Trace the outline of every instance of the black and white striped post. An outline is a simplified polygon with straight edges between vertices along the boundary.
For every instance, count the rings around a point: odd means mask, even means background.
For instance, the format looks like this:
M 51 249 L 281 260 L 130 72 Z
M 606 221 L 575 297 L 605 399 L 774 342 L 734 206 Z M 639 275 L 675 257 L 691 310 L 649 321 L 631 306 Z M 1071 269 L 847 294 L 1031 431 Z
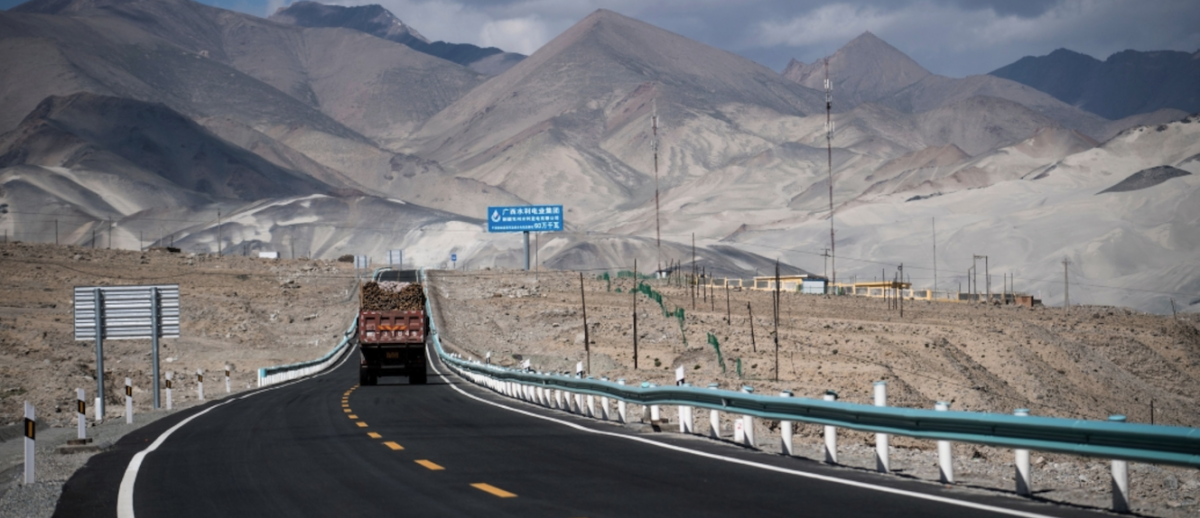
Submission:
M 226 364 L 225 367 L 225 386 L 227 394 L 231 393 L 230 371 L 231 371 L 230 365 Z
M 131 378 L 125 378 L 125 406 L 126 424 L 133 424 L 133 395 L 131 382 Z
M 198 398 L 201 402 L 204 400 L 203 379 L 203 373 L 202 369 L 197 369 L 196 375 L 198 384 L 197 388 L 198 392 Z
M 835 426 L 825 425 L 824 428 L 825 450 L 825 462 L 829 464 L 837 464 L 837 430 Z M 823 397 L 823 400 L 832 402 L 837 400 L 837 393 L 832 390 L 827 390 Z
M 35 453 L 36 421 L 34 408 L 27 400 L 24 405 L 24 463 L 25 467 L 24 472 L 24 484 L 29 485 L 35 483 Z
M 172 410 L 173 405 L 172 392 L 172 388 L 173 372 L 166 372 L 166 407 L 167 411 Z
M 86 415 L 85 394 L 84 389 L 80 388 L 77 388 L 77 439 L 86 439 Z

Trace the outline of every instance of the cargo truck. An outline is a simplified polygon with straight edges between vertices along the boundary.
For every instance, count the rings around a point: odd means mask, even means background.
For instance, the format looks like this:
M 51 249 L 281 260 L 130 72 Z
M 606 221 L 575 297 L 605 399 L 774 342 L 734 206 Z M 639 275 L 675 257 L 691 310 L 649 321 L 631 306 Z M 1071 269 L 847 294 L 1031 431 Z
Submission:
M 360 386 L 376 385 L 379 378 L 385 376 L 408 376 L 410 384 L 425 384 L 427 379 L 426 346 L 428 323 L 422 287 L 418 283 L 417 272 L 412 270 L 380 271 L 375 281 L 363 285 L 360 289 L 360 306 L 357 337 L 360 354 Z M 405 286 L 396 292 L 395 286 Z

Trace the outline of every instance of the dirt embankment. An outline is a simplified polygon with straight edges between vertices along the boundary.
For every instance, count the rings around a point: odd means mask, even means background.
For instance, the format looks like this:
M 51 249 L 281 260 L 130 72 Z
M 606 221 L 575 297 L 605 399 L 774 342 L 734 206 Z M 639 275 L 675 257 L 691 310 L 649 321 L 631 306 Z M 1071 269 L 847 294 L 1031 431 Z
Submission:
M 179 284 L 181 295 L 181 338 L 160 340 L 161 372 L 175 372 L 174 404 L 185 406 L 196 401 L 196 369 L 204 369 L 207 396 L 225 394 L 223 368 L 231 365 L 231 386 L 236 391 L 256 385 L 257 368 L 317 358 L 335 345 L 357 310 L 356 281 L 352 265 L 325 261 L 287 260 L 261 260 L 238 256 L 222 257 L 152 251 L 142 252 L 34 244 L 9 243 L 0 247 L 0 427 L 17 422 L 21 416 L 24 400 L 34 403 L 42 426 L 65 426 L 74 423 L 75 388 L 87 390 L 89 415 L 96 392 L 95 345 L 93 341 L 74 341 L 72 299 L 74 286 Z M 104 346 L 107 417 L 124 414 L 124 378 L 132 378 L 136 407 L 143 410 L 152 406 L 150 340 L 106 340 Z
M 637 369 L 633 357 L 633 283 L 631 279 L 597 280 L 594 274 L 583 277 L 592 376 L 673 384 L 675 367 L 683 366 L 689 383 L 703 387 L 712 381 L 729 390 L 749 385 L 763 395 L 791 389 L 797 397 L 819 398 L 826 390 L 835 390 L 842 401 L 872 404 L 874 381 L 888 381 L 888 405 L 931 409 L 936 401 L 950 402 L 951 409 L 1003 413 L 1027 407 L 1034 415 L 1102 420 L 1113 414 L 1127 415 L 1130 422 L 1151 422 L 1159 424 L 1200 427 L 1200 315 L 1180 315 L 1179 320 L 1112 307 L 1042 308 L 906 301 L 903 317 L 880 299 L 781 294 L 777 382 L 772 292 L 718 291 L 711 298 L 698 294 L 694 304 L 688 289 L 649 282 L 662 297 L 665 308 L 644 294 L 637 295 L 638 343 Z M 576 362 L 585 360 L 580 281 L 578 272 L 436 272 L 430 284 L 439 300 L 444 339 L 462 352 L 481 358 L 490 350 L 494 362 L 514 366 L 527 358 L 537 370 L 573 372 Z M 1094 459 L 1044 454 L 1035 481 L 1043 498 L 1106 507 L 1108 487 L 1104 464 Z M 1132 478 L 1139 512 L 1183 517 L 1200 509 L 1200 478 L 1196 471 L 1140 465 Z M 1011 451 L 962 444 L 955 447 L 965 483 L 1011 490 Z M 936 479 L 931 442 L 893 437 L 899 458 L 916 455 L 904 469 L 912 476 Z M 873 470 L 873 435 L 842 431 L 851 458 L 855 446 L 863 446 L 861 466 Z M 797 443 L 818 443 L 818 426 L 799 426 Z M 759 422 L 759 437 L 777 437 L 778 422 Z M 720 345 L 722 362 L 707 339 L 710 332 Z

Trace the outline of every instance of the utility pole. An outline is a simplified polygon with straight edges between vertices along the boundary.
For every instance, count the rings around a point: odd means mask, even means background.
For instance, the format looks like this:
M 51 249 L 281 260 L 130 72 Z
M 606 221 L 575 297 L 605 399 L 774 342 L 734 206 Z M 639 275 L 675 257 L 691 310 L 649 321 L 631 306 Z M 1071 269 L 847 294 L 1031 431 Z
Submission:
M 938 288 L 937 275 L 937 265 L 936 242 L 936 218 L 932 216 L 931 221 L 932 226 L 933 246 L 933 259 L 934 293 L 936 293 Z
M 1069 311 L 1070 305 L 1069 292 L 1069 288 L 1068 265 L 1070 264 L 1070 260 L 1068 258 L 1064 258 L 1062 262 L 1064 269 L 1064 309 Z
M 586 365 L 585 376 L 590 374 L 590 340 L 586 314 L 586 298 L 584 288 L 583 272 L 580 272 L 581 302 L 582 312 L 584 327 L 584 340 L 586 359 Z
M 835 241 L 834 224 L 833 186 L 832 169 L 832 149 L 831 145 L 834 129 L 834 125 L 831 119 L 832 93 L 832 85 L 829 78 L 828 67 L 828 58 L 824 59 L 825 79 L 824 85 L 825 87 L 827 111 L 826 131 L 829 179 L 830 231 L 830 243 L 832 274 L 832 284 L 836 285 Z
M 781 301 L 780 294 L 780 283 L 779 260 L 777 259 L 775 267 L 775 291 L 774 296 L 775 300 L 774 309 L 774 327 L 775 363 L 775 381 L 778 382 L 779 378 L 779 338 L 778 327 Z
M 218 241 L 218 256 L 220 257 L 222 254 L 222 248 L 221 225 L 221 213 L 218 209 L 217 221 Z
M 634 287 L 631 291 L 633 298 L 633 365 L 635 370 L 637 369 L 638 351 L 638 337 L 637 314 L 636 303 L 637 299 L 638 275 L 637 261 L 635 257 L 634 264 Z
M 59 236 L 58 221 L 57 219 L 54 221 L 55 225 L 55 244 L 59 246 Z
M 652 136 L 653 161 L 655 180 L 655 209 L 656 231 L 656 242 L 658 258 L 657 261 L 658 270 L 661 271 L 661 263 L 662 259 L 661 252 L 661 240 L 659 185 L 658 162 L 657 118 L 656 100 L 652 100 Z
M 828 263 L 830 256 L 830 249 L 828 248 L 823 249 L 824 265 L 824 275 L 827 280 L 829 279 Z
M 696 263 L 695 240 L 695 236 L 693 231 L 692 236 L 692 254 L 693 258 L 692 265 L 691 285 L 690 289 L 692 302 L 692 310 L 695 310 L 696 289 L 698 285 L 696 278 Z
M 903 285 L 904 281 L 903 266 L 903 262 L 899 266 L 899 273 L 900 283 L 898 286 L 898 300 L 899 314 L 902 319 L 903 317 Z

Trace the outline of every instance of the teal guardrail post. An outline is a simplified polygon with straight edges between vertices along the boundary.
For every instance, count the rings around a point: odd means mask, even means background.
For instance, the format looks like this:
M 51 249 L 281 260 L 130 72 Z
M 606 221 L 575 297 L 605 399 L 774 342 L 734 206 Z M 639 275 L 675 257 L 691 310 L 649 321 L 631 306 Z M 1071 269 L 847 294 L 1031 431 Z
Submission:
M 825 462 L 831 464 L 837 464 L 837 436 L 836 427 L 829 425 L 824 425 L 825 453 Z M 837 397 L 837 393 L 832 390 L 827 390 L 823 396 L 823 400 L 830 402 L 836 401 Z
M 1120 513 L 1128 513 L 1130 509 L 1128 493 L 1129 489 L 1128 472 L 1128 464 L 1126 460 L 1122 459 L 1111 459 L 1112 511 Z M 1127 418 L 1123 415 L 1111 415 L 1108 421 L 1116 423 L 1125 423 Z
M 881 473 L 887 473 L 890 471 L 889 448 L 889 435 L 885 433 L 876 433 L 876 463 L 877 471 Z M 874 406 L 879 407 L 886 407 L 886 381 L 878 381 L 874 383 Z
M 1016 490 L 1017 494 L 1023 496 L 1029 496 L 1032 494 L 1031 487 L 1031 481 L 1030 450 L 1018 448 L 1014 450 L 1014 455 Z M 1024 408 L 1014 410 L 1014 415 L 1024 417 L 1029 416 L 1029 410 Z
M 937 443 L 939 463 L 940 481 L 944 484 L 954 484 L 954 475 L 952 455 L 952 446 L 950 441 L 940 440 Z M 939 401 L 935 405 L 935 410 L 941 412 L 946 412 L 949 408 L 949 403 Z
M 710 409 L 709 421 L 710 427 L 709 436 L 714 439 L 720 439 L 720 420 L 719 411 L 715 409 Z M 718 383 L 711 383 L 706 387 L 710 390 L 718 390 Z

